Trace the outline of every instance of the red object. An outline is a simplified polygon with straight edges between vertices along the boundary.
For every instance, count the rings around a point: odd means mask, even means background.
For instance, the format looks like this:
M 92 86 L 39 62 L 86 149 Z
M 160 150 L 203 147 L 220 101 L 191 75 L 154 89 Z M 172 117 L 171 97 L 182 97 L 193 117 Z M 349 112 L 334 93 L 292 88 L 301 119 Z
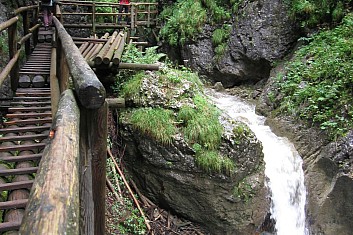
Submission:
M 131 2 L 128 0 L 120 0 L 120 2 L 118 3 L 123 4 L 129 4 Z

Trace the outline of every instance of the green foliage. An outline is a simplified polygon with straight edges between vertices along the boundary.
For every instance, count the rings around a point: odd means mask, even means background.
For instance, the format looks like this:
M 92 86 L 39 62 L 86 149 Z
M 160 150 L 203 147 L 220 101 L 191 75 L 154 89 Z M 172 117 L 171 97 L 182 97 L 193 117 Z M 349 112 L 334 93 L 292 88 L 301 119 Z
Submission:
M 129 63 L 139 63 L 152 64 L 158 62 L 161 58 L 165 57 L 165 53 L 157 53 L 157 50 L 158 46 L 151 47 L 147 48 L 144 52 L 140 51 L 134 44 L 127 44 L 126 49 L 125 47 L 124 53 L 122 57 L 122 62 Z
M 110 234 L 116 234 L 116 230 L 118 230 L 120 235 L 121 234 L 127 235 L 132 234 L 139 234 L 141 235 L 146 234 L 146 228 L 143 217 L 135 206 L 125 185 L 122 178 L 118 173 L 115 168 L 113 161 L 112 161 L 110 157 L 107 161 L 107 176 L 110 180 L 115 191 L 120 193 L 119 195 L 122 201 L 116 200 L 111 200 L 111 204 L 107 209 L 111 214 L 109 222 L 107 225 L 108 230 L 112 230 Z M 110 197 L 116 199 L 110 191 L 108 194 L 108 198 Z M 137 197 L 137 195 L 134 196 Z
M 210 105 L 204 97 L 200 95 L 196 95 L 194 98 L 195 108 L 193 108 L 184 105 L 180 110 L 177 118 L 185 122 L 184 134 L 191 143 L 198 143 L 202 146 L 208 149 L 212 150 L 217 149 L 221 141 L 223 131 L 223 127 L 220 123 L 218 119 L 219 115 L 219 111 L 214 107 Z
M 230 12 L 226 10 L 228 8 L 224 8 L 224 4 L 228 3 L 228 1 L 224 1 L 206 0 L 202 0 L 203 4 L 204 4 L 211 14 L 211 16 L 216 23 L 222 23 L 222 22 L 230 19 L 231 17 L 231 16 Z
M 213 32 L 212 39 L 213 44 L 217 46 L 218 45 L 228 40 L 231 30 L 231 25 L 223 25 L 223 27 L 217 29 Z
M 332 138 L 343 135 L 353 127 L 353 110 L 352 106 L 353 98 L 353 48 L 353 15 L 349 14 L 344 19 L 342 24 L 334 29 L 324 31 L 310 38 L 310 43 L 296 52 L 295 59 L 288 64 L 286 68 L 287 72 L 284 76 L 279 77 L 277 84 L 283 97 L 281 104 L 280 109 L 319 125 L 322 129 L 327 130 Z
M 320 23 L 329 22 L 340 22 L 344 16 L 348 12 L 344 7 L 353 1 L 350 0 L 288 0 L 286 1 L 290 8 L 292 15 L 301 21 L 303 27 L 313 27 Z
M 120 95 L 126 98 L 137 98 L 139 94 L 141 86 L 142 81 L 145 75 L 144 76 L 144 72 L 140 72 L 132 76 L 132 78 L 125 83 L 122 87 Z M 115 86 L 118 87 L 118 84 Z
M 215 151 L 204 149 L 198 144 L 194 144 L 194 146 L 193 147 L 196 153 L 195 159 L 196 163 L 200 168 L 209 173 L 213 173 L 214 172 L 219 173 L 223 173 L 228 175 L 232 175 L 235 169 L 235 165 L 233 161 L 227 157 L 225 157 L 221 155 L 216 151 Z
M 247 203 L 247 202 L 251 201 L 250 200 L 255 194 L 252 188 L 251 184 L 250 184 L 244 180 L 238 184 L 238 185 L 233 188 L 233 195 L 238 198 L 242 200 Z
M 144 73 L 130 70 L 119 70 L 119 72 L 116 76 L 115 82 L 112 88 L 115 93 L 119 93 L 123 88 L 122 94 L 120 95 L 127 97 L 134 97 L 138 95 L 141 83 Z M 122 58 L 122 62 L 130 63 L 134 63 L 153 64 L 157 62 L 166 55 L 162 53 L 157 53 L 157 47 L 152 47 L 146 48 L 145 52 L 140 51 L 136 46 L 132 44 L 128 44 L 125 49 Z
M 243 138 L 247 138 L 250 134 L 251 132 L 248 126 L 245 124 L 241 122 L 239 122 L 235 127 L 234 125 L 233 132 L 235 138 L 235 142 L 237 143 L 241 143 L 240 142 Z
M 170 144 L 172 141 L 172 137 L 176 134 L 177 130 L 174 124 L 175 120 L 172 111 L 160 108 L 141 108 L 133 111 L 130 119 L 133 126 L 143 132 L 159 141 L 164 144 Z
M 161 29 L 160 34 L 169 44 L 175 46 L 179 43 L 184 44 L 187 39 L 192 39 L 197 33 L 201 32 L 203 26 L 206 21 L 207 16 L 206 11 L 202 6 L 199 0 L 179 0 L 174 6 L 167 8 L 162 12 L 160 16 L 166 23 Z

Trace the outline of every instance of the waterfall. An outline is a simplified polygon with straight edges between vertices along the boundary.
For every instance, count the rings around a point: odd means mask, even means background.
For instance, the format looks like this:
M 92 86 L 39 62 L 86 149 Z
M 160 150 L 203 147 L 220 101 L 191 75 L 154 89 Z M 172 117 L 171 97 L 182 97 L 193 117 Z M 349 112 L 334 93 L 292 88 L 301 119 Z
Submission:
M 288 139 L 276 136 L 271 130 L 270 127 L 265 125 L 265 117 L 256 115 L 255 110 L 255 106 L 244 101 L 237 97 L 213 91 L 207 88 L 206 93 L 218 108 L 224 111 L 233 119 L 245 122 L 254 133 L 258 139 L 262 141 L 265 165 L 265 174 L 268 179 L 268 186 L 271 192 L 271 211 L 272 217 L 276 222 L 275 228 L 277 235 L 304 235 L 308 234 L 305 227 L 305 212 L 306 190 L 304 184 L 304 174 L 302 168 L 302 160 L 292 143 Z

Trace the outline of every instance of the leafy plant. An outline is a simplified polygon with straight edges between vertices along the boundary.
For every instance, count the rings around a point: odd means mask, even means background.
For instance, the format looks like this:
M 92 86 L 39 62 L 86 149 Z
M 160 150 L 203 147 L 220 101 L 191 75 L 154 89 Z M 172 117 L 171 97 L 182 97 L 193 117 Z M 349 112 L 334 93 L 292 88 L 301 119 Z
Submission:
M 199 0 L 193 1 L 195 0 L 179 0 L 174 6 L 167 8 L 161 13 L 160 17 L 165 21 L 165 25 L 161 28 L 160 35 L 171 45 L 175 46 L 179 44 L 184 44 L 187 39 L 192 39 L 197 33 L 201 32 L 203 26 L 206 21 L 207 16 L 206 11 L 202 6 Z
M 328 23 L 332 22 L 336 23 L 341 21 L 344 16 L 348 11 L 345 6 L 352 2 L 351 0 L 323 0 L 325 1 L 319 0 L 288 0 L 286 1 L 290 8 L 292 16 L 300 20 L 303 27 L 313 27 L 321 23 L 328 22 Z
M 343 136 L 347 131 L 353 127 L 353 110 L 351 104 L 353 101 L 353 69 L 352 54 L 353 43 L 351 39 L 353 35 L 353 15 L 349 14 L 344 19 L 342 24 L 334 29 L 321 32 L 310 39 L 311 42 L 296 52 L 295 59 L 288 63 L 286 67 L 287 72 L 277 82 L 282 98 L 280 109 L 286 111 L 303 119 L 308 120 L 315 124 L 318 124 L 322 129 L 327 130 L 331 137 Z

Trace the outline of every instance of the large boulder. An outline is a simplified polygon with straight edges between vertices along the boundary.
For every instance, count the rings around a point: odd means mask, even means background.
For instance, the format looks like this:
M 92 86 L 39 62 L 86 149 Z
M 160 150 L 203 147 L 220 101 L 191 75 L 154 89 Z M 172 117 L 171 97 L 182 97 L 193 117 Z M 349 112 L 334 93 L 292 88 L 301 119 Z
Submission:
M 215 58 L 214 49 L 212 42 L 212 33 L 218 26 L 205 25 L 203 32 L 198 37 L 195 41 L 187 43 L 182 49 L 181 54 L 183 60 L 187 61 L 190 67 L 214 82 L 221 81 L 225 87 L 230 87 L 241 84 L 248 83 L 253 84 L 263 79 L 267 79 L 269 75 L 271 67 L 271 63 L 284 57 L 291 49 L 299 36 L 297 28 L 294 23 L 290 18 L 285 3 L 280 0 L 259 0 L 255 1 L 244 1 L 239 10 L 239 15 L 233 17 L 232 29 L 228 43 L 228 49 L 221 58 Z
M 194 152 L 180 135 L 175 136 L 173 143 L 169 145 L 164 145 L 134 129 L 126 122 L 120 128 L 124 142 L 126 146 L 124 159 L 135 181 L 144 194 L 159 205 L 203 226 L 212 234 L 226 235 L 241 234 L 247 235 L 254 233 L 262 223 L 269 209 L 268 193 L 264 183 L 264 165 L 261 145 L 254 137 L 243 140 L 240 144 L 233 146 L 228 142 L 223 145 L 224 150 L 237 162 L 238 169 L 233 176 L 206 173 L 195 165 Z
M 177 130 L 169 144 L 163 144 L 154 138 L 136 128 L 131 124 L 130 111 L 120 112 L 121 119 L 119 128 L 125 146 L 124 159 L 133 178 L 143 193 L 157 204 L 201 225 L 213 234 L 245 235 L 252 234 L 261 225 L 269 211 L 269 201 L 267 189 L 265 185 L 264 164 L 262 149 L 262 145 L 252 132 L 245 125 L 231 120 L 225 115 L 219 116 L 224 129 L 221 143 L 217 150 L 223 156 L 231 160 L 236 166 L 234 170 L 227 174 L 206 171 L 199 167 L 195 160 L 196 153 L 184 136 L 180 122 Z M 137 96 L 133 96 L 132 100 L 126 96 L 127 102 L 142 107 L 160 107 L 177 112 L 182 105 L 192 102 L 195 91 L 195 84 L 187 80 L 183 80 L 172 85 L 164 82 L 165 75 L 159 76 L 151 72 L 146 72 Z M 177 79 L 181 79 L 179 74 Z

